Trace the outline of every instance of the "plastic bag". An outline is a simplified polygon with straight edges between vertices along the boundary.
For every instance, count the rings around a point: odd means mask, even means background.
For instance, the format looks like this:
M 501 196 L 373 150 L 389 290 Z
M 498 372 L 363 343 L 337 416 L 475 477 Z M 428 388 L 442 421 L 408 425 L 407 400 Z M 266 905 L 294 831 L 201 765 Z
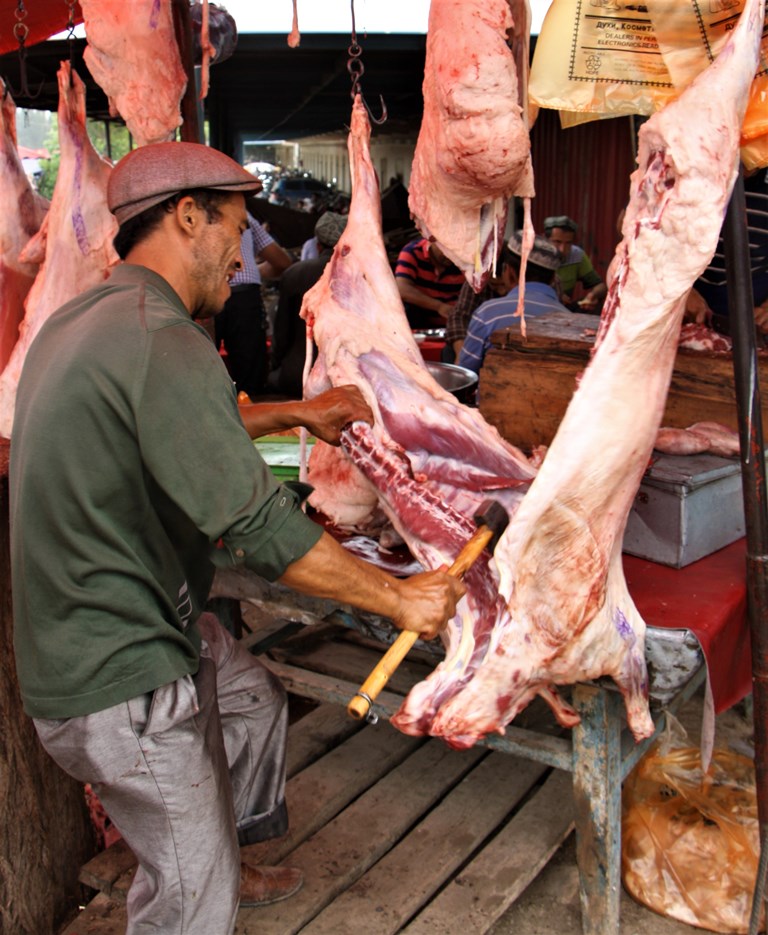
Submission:
M 628 5 L 612 0 L 553 0 L 544 19 L 533 59 L 529 85 L 529 98 L 537 106 L 584 114 L 593 113 L 610 116 L 634 114 L 650 115 L 678 96 L 685 87 L 718 56 L 744 5 L 744 0 L 695 0 L 673 3 L 668 0 L 646 0 L 641 4 Z M 744 143 L 768 133 L 768 35 L 764 33 L 760 69 L 754 81 L 742 130 Z M 761 149 L 750 149 L 753 160 Z M 571 117 L 570 125 L 580 122 Z
M 621 16 L 621 7 L 610 0 L 589 0 L 588 4 L 575 0 L 553 0 L 546 14 L 536 45 L 529 81 L 529 98 L 538 106 L 579 113 L 593 113 L 614 116 L 633 114 L 649 115 L 677 94 L 655 39 L 647 15 L 633 14 L 632 22 Z
M 622 830 L 622 877 L 625 888 L 637 900 L 662 915 L 715 932 L 747 933 L 759 855 L 759 837 L 753 761 L 725 750 L 715 750 L 709 770 L 702 776 L 700 751 L 693 747 L 671 747 L 669 738 L 644 757 L 624 784 Z

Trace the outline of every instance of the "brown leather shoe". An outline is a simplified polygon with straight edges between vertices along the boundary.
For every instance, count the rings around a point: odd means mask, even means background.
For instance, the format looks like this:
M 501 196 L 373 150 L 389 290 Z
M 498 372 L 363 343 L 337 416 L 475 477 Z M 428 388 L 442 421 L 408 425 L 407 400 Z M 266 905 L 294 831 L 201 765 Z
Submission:
M 296 868 L 278 866 L 274 867 L 258 867 L 241 862 L 240 885 L 240 908 L 264 906 L 286 899 L 299 891 L 303 883 L 303 874 Z

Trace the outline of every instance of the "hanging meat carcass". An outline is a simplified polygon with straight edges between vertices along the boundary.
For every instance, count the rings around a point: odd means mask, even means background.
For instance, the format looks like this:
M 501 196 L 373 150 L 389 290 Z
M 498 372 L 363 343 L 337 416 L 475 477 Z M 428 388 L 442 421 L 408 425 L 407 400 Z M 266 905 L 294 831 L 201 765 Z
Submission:
M 352 200 L 346 228 L 320 281 L 306 295 L 301 309 L 320 351 L 304 390 L 309 398 L 332 386 L 354 384 L 360 388 L 375 414 L 375 425 L 356 424 L 343 433 L 343 451 L 316 443 L 310 462 L 309 479 L 315 489 L 309 501 L 338 524 L 365 527 L 381 509 L 425 568 L 451 563 L 475 528 L 471 518 L 482 500 L 493 495 L 513 514 L 535 473 L 523 454 L 505 442 L 475 409 L 466 408 L 435 382 L 425 364 L 411 333 L 382 240 L 379 189 L 369 153 L 370 128 L 364 105 L 358 96 L 353 107 L 349 145 L 352 174 Z M 468 592 L 452 629 L 451 645 L 469 668 L 485 649 L 478 627 L 488 636 L 507 609 L 498 596 L 498 582 L 484 556 L 465 576 Z M 447 684 L 444 698 L 459 687 L 458 679 Z
M 23 316 L 24 302 L 39 268 L 37 263 L 21 260 L 22 249 L 39 228 L 48 209 L 48 201 L 35 192 L 26 175 L 17 148 L 16 125 L 16 108 L 12 97 L 0 78 L 0 157 L 2 161 L 0 169 L 0 201 L 4 207 L 0 215 L 0 373 L 6 365 L 18 338 L 19 326 Z
M 84 19 L 87 42 L 84 58 L 89 71 L 108 97 L 111 114 L 122 116 L 137 145 L 171 140 L 177 127 L 181 124 L 180 102 L 186 87 L 186 76 L 181 62 L 174 30 L 171 0 L 79 0 Z
M 118 224 L 107 208 L 106 189 L 111 166 L 94 149 L 88 136 L 85 123 L 85 85 L 65 60 L 58 71 L 59 100 L 58 121 L 60 164 L 50 208 L 39 231 L 24 249 L 22 259 L 42 265 L 27 296 L 19 337 L 7 365 L 0 376 L 0 435 L 9 438 L 11 434 L 17 385 L 28 348 L 42 325 L 54 310 L 81 292 L 104 280 L 119 259 L 112 243 Z
M 527 0 L 431 0 L 423 87 L 424 111 L 410 178 L 409 203 L 412 216 L 424 236 L 436 241 L 440 248 L 464 273 L 477 292 L 482 288 L 495 265 L 505 228 L 511 196 L 526 198 L 526 243 L 529 249 L 533 236 L 529 207 L 534 188 L 526 112 L 530 14 Z
M 566 684 L 610 674 L 624 695 L 629 725 L 637 739 L 650 735 L 654 727 L 648 712 L 643 623 L 627 591 L 620 557 L 624 526 L 660 425 L 674 362 L 686 296 L 712 256 L 738 167 L 740 129 L 756 67 L 764 16 L 764 0 L 749 0 L 730 40 L 716 60 L 683 93 L 640 128 L 638 169 L 632 175 L 629 201 L 595 350 L 536 478 L 495 551 L 501 593 L 509 609 L 509 621 L 492 634 L 488 651 L 471 680 L 442 707 L 427 726 L 422 713 L 431 696 L 427 684 L 434 679 L 436 693 L 444 692 L 444 672 L 452 668 L 450 654 L 433 675 L 413 691 L 393 722 L 402 729 L 442 736 L 455 746 L 468 746 L 489 732 L 500 731 L 536 693 L 549 692 L 551 683 Z

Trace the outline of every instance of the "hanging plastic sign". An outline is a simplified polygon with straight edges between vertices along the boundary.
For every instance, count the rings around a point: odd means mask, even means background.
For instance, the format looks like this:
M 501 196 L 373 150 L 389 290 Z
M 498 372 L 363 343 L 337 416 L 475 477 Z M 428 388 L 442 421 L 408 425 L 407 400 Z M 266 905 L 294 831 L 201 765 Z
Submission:
M 647 3 L 626 3 L 622 0 L 553 0 L 544 20 L 533 58 L 529 87 L 529 98 L 540 107 L 598 115 L 650 114 L 677 93 L 657 41 Z
M 641 3 L 622 0 L 553 0 L 542 27 L 532 65 L 528 94 L 535 105 L 567 112 L 562 123 L 569 125 L 599 116 L 650 115 L 676 96 L 712 62 L 736 24 L 744 4 L 743 0 L 647 0 Z M 753 86 L 743 129 L 743 141 L 753 140 L 768 133 L 768 41 L 764 33 L 761 66 Z

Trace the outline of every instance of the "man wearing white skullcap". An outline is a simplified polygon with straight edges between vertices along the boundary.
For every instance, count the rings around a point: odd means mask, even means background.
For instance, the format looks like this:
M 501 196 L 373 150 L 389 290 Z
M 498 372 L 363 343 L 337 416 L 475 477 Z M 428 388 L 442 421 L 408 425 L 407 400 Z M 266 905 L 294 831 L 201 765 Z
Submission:
M 522 238 L 520 232 L 515 232 L 504 247 L 500 256 L 501 280 L 507 290 L 507 294 L 484 302 L 473 312 L 457 364 L 479 373 L 493 333 L 501 329 L 519 325 L 520 319 L 517 315 L 522 252 Z M 536 236 L 525 267 L 524 317 L 535 317 L 557 311 L 564 312 L 569 310 L 559 301 L 555 286 L 555 278 L 561 263 L 561 255 L 556 247 L 544 237 Z

